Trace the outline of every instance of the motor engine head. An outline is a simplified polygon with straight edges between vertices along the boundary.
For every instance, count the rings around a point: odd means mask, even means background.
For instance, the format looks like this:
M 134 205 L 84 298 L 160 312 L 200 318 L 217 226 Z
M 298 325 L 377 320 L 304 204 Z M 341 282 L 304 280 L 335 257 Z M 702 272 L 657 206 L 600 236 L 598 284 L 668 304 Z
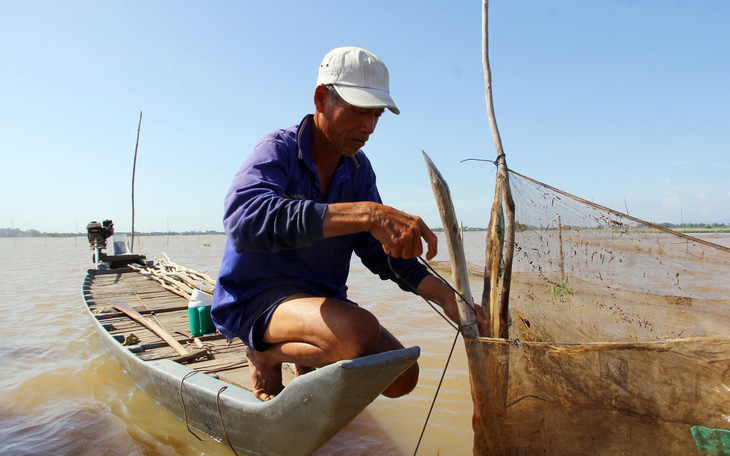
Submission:
M 92 249 L 106 249 L 106 240 L 114 234 L 113 222 L 110 220 L 106 220 L 101 223 L 94 221 L 87 224 L 87 234 L 90 245 Z

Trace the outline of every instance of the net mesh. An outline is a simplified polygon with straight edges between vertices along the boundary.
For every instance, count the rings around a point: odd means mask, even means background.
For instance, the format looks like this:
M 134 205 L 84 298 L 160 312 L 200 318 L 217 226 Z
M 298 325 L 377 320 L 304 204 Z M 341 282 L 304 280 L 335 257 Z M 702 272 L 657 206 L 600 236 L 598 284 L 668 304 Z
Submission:
M 515 454 L 696 454 L 699 449 L 710 454 L 730 454 L 720 439 L 703 447 L 697 434 L 704 430 L 730 430 L 730 247 L 730 235 L 706 234 L 695 237 L 677 233 L 586 201 L 511 171 L 510 186 L 515 205 L 515 246 L 510 296 L 510 339 L 483 339 L 485 349 L 490 355 L 496 375 L 503 379 L 500 423 L 504 439 Z

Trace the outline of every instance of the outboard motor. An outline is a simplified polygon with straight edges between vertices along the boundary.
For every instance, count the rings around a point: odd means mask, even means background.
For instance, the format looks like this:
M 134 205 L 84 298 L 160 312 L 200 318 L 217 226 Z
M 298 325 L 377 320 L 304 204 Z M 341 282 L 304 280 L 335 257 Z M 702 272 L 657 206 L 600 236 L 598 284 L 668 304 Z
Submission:
M 88 238 L 91 248 L 94 252 L 92 259 L 97 268 L 89 271 L 96 271 L 93 273 L 105 273 L 111 270 L 118 270 L 133 264 L 145 266 L 147 263 L 144 255 L 136 254 L 125 251 L 120 253 L 118 252 L 106 253 L 107 240 L 114 235 L 113 221 L 106 220 L 101 223 L 94 221 L 87 224 L 87 232 Z
M 87 224 L 87 231 L 88 239 L 92 248 L 106 248 L 106 240 L 114 234 L 113 223 L 111 220 L 106 220 L 101 223 L 93 221 Z
M 106 220 L 101 223 L 94 221 L 87 224 L 87 235 L 91 248 L 95 251 L 93 258 L 94 263 L 98 263 L 101 259 L 104 249 L 106 249 L 107 239 L 114 234 L 113 222 L 110 220 Z

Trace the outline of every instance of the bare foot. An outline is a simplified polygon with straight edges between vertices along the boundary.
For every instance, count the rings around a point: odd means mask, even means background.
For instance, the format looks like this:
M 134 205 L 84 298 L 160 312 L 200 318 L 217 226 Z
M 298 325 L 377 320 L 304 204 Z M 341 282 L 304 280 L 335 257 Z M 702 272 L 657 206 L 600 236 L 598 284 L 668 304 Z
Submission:
M 272 399 L 284 389 L 282 381 L 281 363 L 270 365 L 266 365 L 266 355 L 247 347 L 246 355 L 249 362 L 249 368 L 251 376 L 253 393 L 260 401 L 267 401 Z

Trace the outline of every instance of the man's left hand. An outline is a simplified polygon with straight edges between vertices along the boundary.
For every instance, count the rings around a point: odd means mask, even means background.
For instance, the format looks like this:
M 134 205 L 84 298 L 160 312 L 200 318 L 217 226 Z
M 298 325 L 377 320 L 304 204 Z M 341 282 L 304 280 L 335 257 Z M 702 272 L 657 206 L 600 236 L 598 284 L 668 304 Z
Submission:
M 417 290 L 419 294 L 430 301 L 434 301 L 441 305 L 448 317 L 458 325 L 461 325 L 460 321 L 459 312 L 456 300 L 456 295 L 450 286 L 440 279 L 432 275 L 428 275 L 420 283 Z M 485 336 L 489 334 L 489 323 L 480 305 L 475 305 L 474 309 L 476 315 L 478 330 L 480 336 Z

